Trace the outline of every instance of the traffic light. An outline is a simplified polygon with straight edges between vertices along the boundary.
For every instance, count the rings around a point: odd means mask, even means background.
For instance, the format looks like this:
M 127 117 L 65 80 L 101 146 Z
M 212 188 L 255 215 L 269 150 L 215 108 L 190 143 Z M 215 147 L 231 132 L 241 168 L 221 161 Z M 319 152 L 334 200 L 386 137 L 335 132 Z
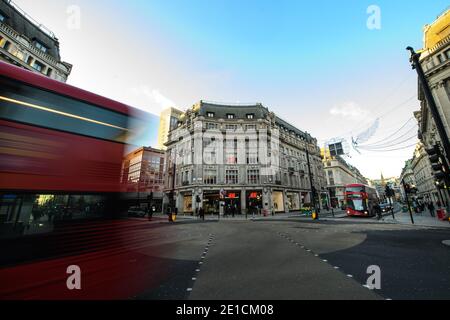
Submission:
M 406 194 L 410 194 L 411 192 L 411 188 L 410 184 L 405 183 L 404 186 L 405 192 Z
M 386 185 L 385 189 L 385 193 L 386 197 L 391 197 L 391 190 L 389 186 L 390 185 Z
M 444 155 L 442 153 L 439 146 L 435 145 L 434 147 L 426 150 L 427 154 L 429 155 L 429 159 L 431 163 L 432 168 L 434 172 L 434 175 L 437 180 L 438 183 L 441 184 L 443 183 L 448 184 L 449 176 L 450 173 L 449 166 Z

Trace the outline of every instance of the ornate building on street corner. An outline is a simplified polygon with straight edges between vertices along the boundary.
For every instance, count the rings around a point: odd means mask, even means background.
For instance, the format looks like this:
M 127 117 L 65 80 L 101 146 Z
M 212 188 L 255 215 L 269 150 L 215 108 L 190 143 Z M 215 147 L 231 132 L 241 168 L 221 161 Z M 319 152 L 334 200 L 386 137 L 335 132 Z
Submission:
M 367 179 L 362 175 L 358 169 L 348 163 L 340 156 L 331 156 L 329 149 L 322 149 L 323 163 L 327 184 L 327 188 L 329 192 L 331 205 L 334 208 L 345 208 L 345 187 L 350 184 L 361 184 L 368 185 Z
M 327 200 L 326 184 L 320 151 L 316 140 L 311 135 L 296 128 L 278 117 L 261 104 L 243 105 L 221 104 L 199 101 L 181 117 L 177 127 L 169 133 L 166 155 L 165 194 L 165 203 L 176 207 L 179 213 L 192 213 L 202 206 L 206 213 L 226 213 L 230 210 L 236 213 L 244 213 L 259 209 L 267 213 L 279 213 L 299 210 L 305 206 L 310 206 L 312 200 L 311 191 L 315 190 L 316 205 L 323 205 Z M 314 188 L 311 189 L 308 166 L 310 169 Z
M 42 25 L 36 22 L 22 10 L 11 0 L 0 0 L 0 61 L 4 61 L 62 82 L 66 82 L 72 70 L 72 65 L 62 61 L 60 55 L 59 42 L 53 33 Z
M 421 53 L 420 60 L 435 101 L 447 135 L 450 136 L 450 8 L 437 18 L 432 24 L 425 26 L 424 31 L 424 47 Z M 429 107 L 424 96 L 421 86 L 419 84 L 418 97 L 421 103 L 421 109 L 414 114 L 419 124 L 419 137 L 425 149 L 431 149 L 433 146 L 441 144 L 441 139 L 439 135 Z M 448 191 L 442 190 L 438 190 L 435 184 L 433 192 L 430 184 L 432 180 L 427 177 L 423 182 L 427 185 L 423 191 L 427 194 L 434 195 L 441 194 L 445 202 L 450 203 L 450 196 Z M 433 172 L 430 166 L 429 172 Z

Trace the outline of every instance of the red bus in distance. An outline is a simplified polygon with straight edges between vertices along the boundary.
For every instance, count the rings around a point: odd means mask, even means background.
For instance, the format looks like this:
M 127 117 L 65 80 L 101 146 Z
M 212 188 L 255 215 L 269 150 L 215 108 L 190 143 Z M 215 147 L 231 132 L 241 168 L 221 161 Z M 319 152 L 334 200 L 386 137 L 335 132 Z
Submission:
M 375 189 L 369 186 L 361 184 L 350 184 L 345 187 L 345 196 L 346 210 L 347 216 L 355 216 L 372 217 L 376 215 L 376 213 L 373 207 L 377 203 L 378 199 L 377 193 Z

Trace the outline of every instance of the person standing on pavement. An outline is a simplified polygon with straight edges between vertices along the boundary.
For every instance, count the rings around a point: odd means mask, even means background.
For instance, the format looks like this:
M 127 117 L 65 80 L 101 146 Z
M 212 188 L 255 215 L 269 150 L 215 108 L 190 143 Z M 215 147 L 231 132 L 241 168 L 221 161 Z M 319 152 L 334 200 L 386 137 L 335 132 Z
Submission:
M 374 210 L 377 217 L 377 220 L 381 220 L 382 218 L 382 211 L 379 203 L 377 201 L 373 207 L 373 211 Z
M 433 217 L 435 217 L 435 208 L 432 201 L 430 201 L 428 205 L 428 208 L 430 212 L 430 215 Z
M 205 219 L 205 213 L 203 208 L 202 206 L 199 210 L 199 214 L 201 219 L 204 221 Z

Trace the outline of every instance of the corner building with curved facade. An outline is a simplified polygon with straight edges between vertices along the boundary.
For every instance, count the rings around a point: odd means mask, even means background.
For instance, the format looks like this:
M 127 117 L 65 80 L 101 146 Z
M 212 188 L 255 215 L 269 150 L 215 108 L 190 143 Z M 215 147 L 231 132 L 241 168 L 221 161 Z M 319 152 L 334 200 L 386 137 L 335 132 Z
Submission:
M 306 149 L 308 149 L 313 184 L 316 191 L 316 203 L 322 207 L 327 201 L 326 183 L 320 150 L 315 139 L 311 135 L 296 128 L 278 117 L 261 104 L 249 105 L 226 105 L 201 101 L 183 114 L 176 128 L 169 132 L 166 155 L 165 180 L 165 205 L 177 208 L 180 214 L 194 214 L 202 206 L 207 214 L 241 214 L 259 212 L 268 214 L 298 211 L 303 207 L 309 207 L 312 200 Z

